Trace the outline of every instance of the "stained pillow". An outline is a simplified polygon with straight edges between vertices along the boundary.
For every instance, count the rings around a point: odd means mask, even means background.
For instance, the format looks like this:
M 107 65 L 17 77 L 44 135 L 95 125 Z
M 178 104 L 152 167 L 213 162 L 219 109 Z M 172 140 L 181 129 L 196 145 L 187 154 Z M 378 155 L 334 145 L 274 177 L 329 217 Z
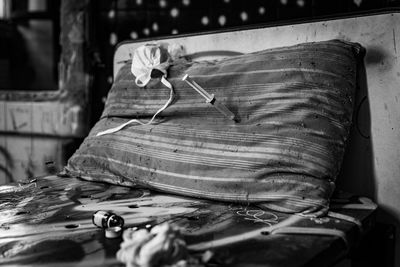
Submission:
M 119 72 L 109 93 L 102 116 L 80 147 L 69 160 L 65 170 L 72 176 L 90 180 L 130 186 L 139 186 L 170 193 L 222 201 L 256 203 L 272 209 L 284 212 L 309 212 L 327 209 L 341 164 L 352 119 L 352 113 L 356 82 L 356 72 L 362 48 L 359 44 L 335 40 L 271 49 L 213 61 L 190 62 L 179 60 L 170 65 L 168 80 L 173 84 L 176 95 L 173 104 L 162 112 L 152 125 L 132 124 L 115 133 L 96 137 L 97 133 L 117 126 L 133 118 L 147 121 L 169 98 L 169 90 L 156 77 L 144 88 L 136 87 L 129 62 Z M 188 73 L 194 80 L 228 107 L 241 121 L 235 122 L 226 118 L 181 79 Z

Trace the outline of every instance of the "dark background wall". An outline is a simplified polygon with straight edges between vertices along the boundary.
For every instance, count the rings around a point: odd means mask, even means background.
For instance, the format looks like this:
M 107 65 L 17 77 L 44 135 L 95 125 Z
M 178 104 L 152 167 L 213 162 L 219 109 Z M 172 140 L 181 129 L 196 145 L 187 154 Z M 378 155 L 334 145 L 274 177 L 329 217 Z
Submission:
M 149 38 L 149 39 L 161 36 L 217 30 L 233 27 L 263 23 L 288 23 L 300 20 L 305 21 L 327 16 L 344 15 L 355 15 L 361 12 L 372 12 L 387 8 L 395 8 L 400 6 L 400 0 L 267 0 L 96 0 L 91 2 L 91 17 L 89 53 L 94 73 L 92 96 L 92 112 L 91 125 L 97 120 L 104 106 L 104 101 L 112 83 L 112 60 L 115 47 L 121 41 Z
M 28 91 L 43 90 L 56 90 L 58 86 L 58 70 L 57 66 L 59 61 L 60 49 L 59 34 L 60 36 L 60 0 L 4 0 L 0 2 L 0 90 L 24 90 Z

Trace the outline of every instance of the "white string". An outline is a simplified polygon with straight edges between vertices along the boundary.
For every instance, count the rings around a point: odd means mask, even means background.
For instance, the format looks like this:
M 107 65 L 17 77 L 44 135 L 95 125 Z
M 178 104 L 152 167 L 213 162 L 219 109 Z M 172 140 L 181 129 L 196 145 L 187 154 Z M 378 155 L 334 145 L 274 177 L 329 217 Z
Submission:
M 133 119 L 116 127 L 99 132 L 96 136 L 100 136 L 117 132 L 124 128 L 125 127 L 133 123 L 137 123 L 141 125 L 148 125 L 152 124 L 157 115 L 167 108 L 172 102 L 174 97 L 174 92 L 172 84 L 166 79 L 164 74 L 164 76 L 162 76 L 161 81 L 164 85 L 170 89 L 169 99 L 167 101 L 152 117 L 149 121 L 145 123 L 137 119 Z

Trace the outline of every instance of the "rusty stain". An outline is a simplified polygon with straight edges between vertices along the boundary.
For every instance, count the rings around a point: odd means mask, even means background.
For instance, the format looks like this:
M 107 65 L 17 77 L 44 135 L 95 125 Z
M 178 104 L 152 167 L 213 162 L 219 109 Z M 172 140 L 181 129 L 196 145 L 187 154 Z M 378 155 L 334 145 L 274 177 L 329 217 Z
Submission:
M 17 130 L 24 127 L 28 125 L 28 123 L 26 122 L 24 122 L 20 124 L 14 129 Z
M 13 111 L 11 111 L 10 114 L 11 119 L 12 123 L 13 129 L 16 130 L 18 129 L 16 123 L 16 119 Z
M 4 165 L 0 164 L 0 172 L 4 173 L 5 177 L 5 182 L 6 184 L 13 181 L 14 180 L 12 172 L 10 170 L 14 169 L 14 162 L 13 158 L 11 154 L 7 149 L 2 146 L 0 146 L 0 154 L 4 159 Z

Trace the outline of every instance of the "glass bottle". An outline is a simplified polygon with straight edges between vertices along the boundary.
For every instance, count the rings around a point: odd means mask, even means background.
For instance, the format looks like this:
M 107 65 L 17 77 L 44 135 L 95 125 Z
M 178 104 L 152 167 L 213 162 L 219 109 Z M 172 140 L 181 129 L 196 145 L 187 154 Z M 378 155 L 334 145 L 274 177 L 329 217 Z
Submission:
M 114 227 L 118 226 L 122 228 L 124 224 L 124 220 L 122 217 L 115 214 L 111 212 L 99 210 L 100 211 L 97 211 L 93 214 L 92 219 L 93 224 L 100 228 L 107 228 Z

